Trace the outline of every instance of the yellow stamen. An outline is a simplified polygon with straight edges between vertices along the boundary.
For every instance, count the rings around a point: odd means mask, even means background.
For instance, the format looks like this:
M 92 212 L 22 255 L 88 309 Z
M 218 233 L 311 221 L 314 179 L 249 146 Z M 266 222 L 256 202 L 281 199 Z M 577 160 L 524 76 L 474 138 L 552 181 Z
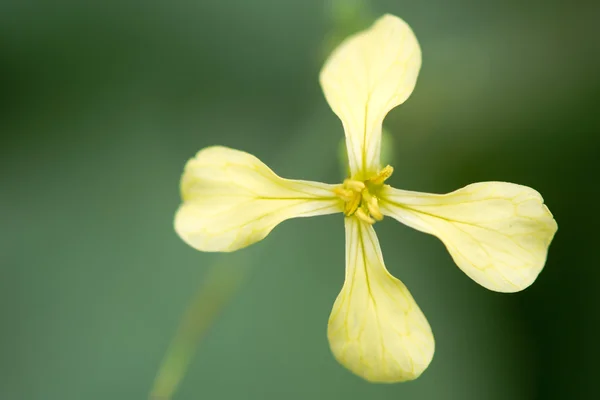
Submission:
M 361 192 L 364 188 L 365 190 L 365 186 L 364 182 L 359 181 L 350 179 L 346 179 L 343 184 L 344 188 L 346 188 L 352 190 L 356 192 Z
M 357 210 L 359 207 L 361 202 L 361 198 L 360 194 L 356 193 L 355 194 L 351 199 L 352 200 L 346 201 L 346 202 L 344 206 L 344 211 L 345 215 L 350 216 L 354 214 Z
M 393 173 L 393 167 L 389 165 L 388 165 L 382 169 L 376 176 L 368 180 L 372 183 L 376 185 L 383 184 Z
M 333 189 L 334 193 L 339 197 L 346 202 L 351 201 L 356 195 L 357 194 L 353 191 L 348 189 L 346 189 L 340 186 Z
M 353 179 L 345 179 L 342 185 L 335 188 L 334 193 L 344 201 L 344 214 L 349 217 L 354 215 L 363 221 L 372 224 L 383 219 L 383 215 L 380 210 L 377 197 L 373 193 L 377 194 L 383 182 L 391 176 L 393 172 L 393 168 L 389 165 L 384 168 L 375 176 L 365 181 L 361 181 Z
M 372 218 L 365 212 L 363 208 L 358 208 L 355 213 L 354 215 L 355 215 L 360 219 L 370 224 L 374 224 L 376 221 Z
M 377 198 L 372 195 L 366 188 L 362 193 L 362 204 L 366 206 L 370 216 L 376 220 L 380 221 L 384 218 L 379 209 L 378 202 Z
M 380 221 L 383 219 L 383 215 L 380 211 L 378 204 L 378 201 L 376 197 L 372 197 L 368 203 L 367 201 L 367 207 L 371 216 L 375 219 L 375 220 Z

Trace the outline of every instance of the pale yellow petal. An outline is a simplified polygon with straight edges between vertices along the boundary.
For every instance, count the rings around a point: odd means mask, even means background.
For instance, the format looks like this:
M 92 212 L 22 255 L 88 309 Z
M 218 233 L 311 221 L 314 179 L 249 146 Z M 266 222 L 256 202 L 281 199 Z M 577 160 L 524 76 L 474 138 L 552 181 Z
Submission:
M 387 113 L 393 108 L 403 103 L 413 91 L 421 64 L 421 51 L 417 40 L 411 28 L 400 18 L 390 15 L 384 15 L 369 28 L 348 38 L 334 51 L 326 62 L 320 74 L 320 81 L 326 98 L 331 108 L 341 120 L 345 130 L 346 142 L 351 173 L 354 178 L 364 176 L 380 170 L 380 154 L 382 123 Z
M 500 292 L 516 292 L 524 289 L 533 283 L 544 266 L 549 246 L 557 229 L 557 224 L 538 192 L 528 187 L 504 182 L 484 182 L 472 184 L 448 194 L 429 194 L 400 190 L 385 186 L 381 194 L 380 205 L 382 212 L 413 228 L 437 236 L 446 246 L 457 265 L 476 282 L 489 289 Z
M 340 363 L 356 374 L 371 382 L 397 382 L 415 379 L 427 368 L 433 356 L 435 346 L 432 332 L 426 319 L 403 283 L 389 274 L 385 267 L 378 240 L 372 226 L 353 217 L 345 218 L 346 242 L 346 274 L 344 286 L 336 300 L 329 320 L 328 337 L 333 354 Z
M 198 250 L 228 252 L 242 248 L 261 240 L 278 224 L 286 219 L 336 213 L 342 211 L 342 203 L 332 191 L 335 186 L 322 183 L 284 179 L 278 176 L 257 158 L 248 153 L 223 147 L 209 147 L 202 150 L 186 164 L 181 182 L 182 204 L 177 212 L 175 219 L 175 230 L 184 241 Z

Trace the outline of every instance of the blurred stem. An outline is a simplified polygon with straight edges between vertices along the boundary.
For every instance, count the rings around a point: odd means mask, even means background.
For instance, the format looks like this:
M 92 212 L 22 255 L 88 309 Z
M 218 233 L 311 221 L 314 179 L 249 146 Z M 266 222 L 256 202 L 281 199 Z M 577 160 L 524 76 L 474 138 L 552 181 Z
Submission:
M 194 299 L 188 308 L 170 345 L 157 375 L 150 397 L 151 400 L 170 400 L 184 377 L 188 366 L 201 340 L 216 318 L 236 292 L 243 282 L 255 260 L 269 246 L 263 246 L 260 251 L 256 251 L 249 257 L 248 252 L 236 253 L 220 256 L 218 261 L 211 266 Z M 308 117 L 307 125 L 301 128 L 301 133 L 291 137 L 289 147 L 281 151 L 278 156 L 282 162 L 294 165 L 302 165 L 305 172 L 309 173 L 323 170 L 331 160 L 331 155 L 326 147 L 319 147 L 315 148 L 314 143 L 318 143 L 321 139 L 322 131 L 315 129 L 315 122 L 320 120 L 321 113 Z M 312 157 L 310 163 L 306 163 L 306 155 L 310 152 Z
M 210 267 L 205 278 L 194 299 L 188 308 L 168 349 L 155 380 L 150 396 L 150 400 L 170 400 L 181 382 L 200 342 L 218 315 L 233 297 L 247 274 L 251 263 L 246 259 L 247 255 L 241 256 L 236 254 L 223 257 Z M 346 36 L 363 28 L 372 21 L 371 13 L 368 7 L 368 0 L 332 0 L 330 14 L 332 29 L 322 45 L 327 56 Z M 292 162 L 295 153 L 308 146 L 312 150 L 313 161 L 321 156 L 315 152 L 311 145 L 319 140 L 320 132 L 308 130 L 311 134 L 299 135 L 298 140 L 285 151 L 280 152 L 283 161 Z M 304 169 L 318 169 L 323 166 L 318 162 L 310 162 Z M 325 155 L 321 155 L 324 162 L 330 159 Z
M 337 47 L 342 41 L 350 35 L 366 28 L 375 19 L 371 10 L 369 0 L 329 0 L 326 4 L 327 6 L 326 15 L 331 23 L 331 28 L 323 42 L 322 47 L 322 56 L 323 60 L 327 58 L 333 49 Z
M 201 340 L 205 335 L 215 319 L 233 297 L 247 274 L 248 269 L 243 267 L 240 257 L 235 258 L 229 257 L 227 263 L 222 259 L 211 266 L 208 271 L 204 280 L 195 297 L 189 306 L 174 337 L 171 342 L 154 383 L 150 398 L 152 400 L 166 400 L 171 399 L 184 376 L 188 366 Z

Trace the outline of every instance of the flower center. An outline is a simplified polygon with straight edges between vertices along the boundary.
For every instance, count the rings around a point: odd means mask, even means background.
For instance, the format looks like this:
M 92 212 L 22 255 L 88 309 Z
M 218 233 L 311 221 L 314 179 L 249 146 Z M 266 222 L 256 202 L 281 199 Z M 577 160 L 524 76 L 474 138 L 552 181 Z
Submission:
M 334 193 L 344 201 L 344 214 L 347 216 L 355 216 L 368 223 L 372 224 L 383 219 L 383 215 L 380 211 L 378 203 L 378 196 L 383 184 L 393 173 L 393 167 L 388 165 L 372 177 L 364 181 L 352 179 L 346 179 L 341 186 L 334 189 Z

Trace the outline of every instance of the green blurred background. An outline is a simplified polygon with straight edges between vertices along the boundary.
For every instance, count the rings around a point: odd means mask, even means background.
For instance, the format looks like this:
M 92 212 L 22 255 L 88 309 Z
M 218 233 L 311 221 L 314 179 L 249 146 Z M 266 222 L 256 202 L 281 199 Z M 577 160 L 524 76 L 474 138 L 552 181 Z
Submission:
M 599 399 L 597 384 L 600 354 L 598 190 L 600 61 L 599 7 L 597 2 L 456 0 L 400 1 L 344 2 L 259 0 L 138 2 L 128 0 L 101 2 L 0 1 L 0 119 L 1 144 L 0 230 L 0 399 L 46 400 L 147 399 L 170 343 L 190 302 L 214 269 L 223 266 L 222 283 L 243 273 L 240 285 L 224 283 L 225 302 L 218 293 L 197 303 L 191 314 L 215 313 L 187 370 L 168 372 L 184 379 L 173 399 Z M 530 186 L 541 192 L 559 225 L 544 272 L 530 289 L 512 296 L 490 292 L 471 281 L 453 263 L 440 241 L 387 219 L 376 225 L 388 269 L 405 282 L 428 318 L 436 338 L 436 354 L 430 368 L 415 382 L 393 385 L 371 385 L 354 376 L 334 361 L 326 340 L 326 322 L 344 275 L 344 231 L 341 215 L 287 221 L 262 242 L 232 255 L 203 254 L 185 245 L 172 230 L 172 218 L 180 200 L 178 183 L 185 161 L 204 146 L 220 144 L 252 152 L 283 176 L 336 183 L 342 179 L 337 154 L 343 128 L 324 100 L 318 82 L 318 73 L 329 48 L 348 32 L 364 28 L 385 11 L 403 17 L 414 29 L 423 49 L 423 66 L 415 92 L 407 103 L 390 113 L 385 125 L 393 136 L 394 187 L 443 193 L 476 181 L 505 180 Z

